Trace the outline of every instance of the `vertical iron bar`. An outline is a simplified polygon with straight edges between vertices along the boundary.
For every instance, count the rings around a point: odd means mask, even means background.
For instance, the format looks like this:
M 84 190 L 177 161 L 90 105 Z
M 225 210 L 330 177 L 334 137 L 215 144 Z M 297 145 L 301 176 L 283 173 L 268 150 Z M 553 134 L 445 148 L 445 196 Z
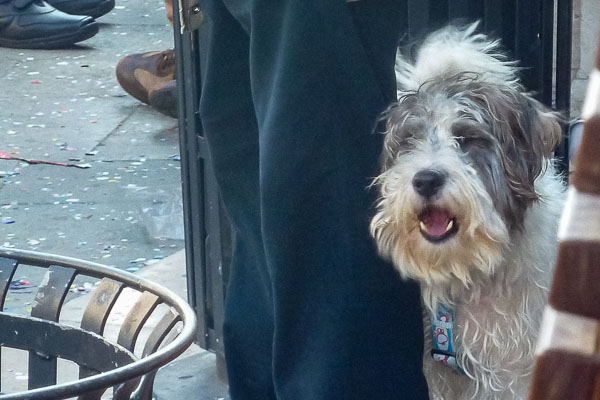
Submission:
M 540 86 L 539 93 L 539 99 L 549 107 L 553 106 L 554 89 L 553 85 L 554 79 L 554 65 L 553 61 L 554 57 L 554 6 L 555 0 L 542 0 L 541 6 L 542 8 L 541 13 L 542 19 L 540 37 L 541 41 L 540 56 L 540 70 L 537 74 L 539 78 L 538 82 Z
M 485 32 L 493 37 L 501 38 L 503 47 L 510 52 L 514 52 L 514 34 L 511 34 L 513 30 L 514 22 L 513 18 L 514 14 L 514 0 L 484 0 L 482 14 L 483 12 L 483 29 Z
M 570 109 L 571 73 L 572 43 L 572 22 L 573 14 L 572 0 L 558 0 L 557 9 L 557 34 L 556 57 L 556 108 L 569 116 Z
M 179 33 L 181 25 L 179 19 L 175 17 L 174 22 L 175 48 L 177 64 L 177 77 L 180 148 L 182 179 L 182 189 L 184 209 L 184 218 L 188 296 L 189 301 L 195 310 L 198 318 L 198 333 L 197 340 L 199 345 L 204 348 L 208 348 L 207 338 L 208 334 L 208 329 L 206 325 L 207 314 L 205 306 L 205 282 L 206 278 L 204 274 L 205 262 L 204 226 L 205 222 L 203 187 L 204 183 L 204 170 L 199 149 L 199 140 L 202 136 L 202 129 L 198 113 L 198 100 L 201 92 L 200 67 L 198 51 L 198 41 L 196 32 Z M 174 15 L 179 15 L 178 2 L 174 1 Z
M 207 226 L 209 234 L 207 237 L 207 273 L 209 276 L 210 287 L 207 287 L 208 296 L 210 300 L 208 306 L 210 310 L 212 334 L 210 338 L 210 347 L 217 352 L 223 352 L 222 337 L 222 328 L 224 311 L 223 302 L 224 295 L 223 284 L 223 268 L 228 267 L 224 265 L 223 242 L 224 234 L 227 230 L 223 227 L 229 223 L 221 211 L 221 202 L 219 194 L 217 190 L 217 183 L 211 169 L 205 176 L 206 189 L 205 193 L 208 219 Z
M 556 76 L 555 105 L 558 110 L 564 113 L 567 120 L 570 116 L 571 69 L 572 47 L 572 29 L 573 9 L 572 0 L 557 0 L 557 20 L 556 24 L 557 28 L 556 59 Z M 569 166 L 569 145 L 568 128 L 566 128 L 563 140 L 556 151 L 556 156 L 558 160 L 558 170 L 564 173 L 568 172 Z
M 539 93 L 541 89 L 541 63 L 540 59 L 541 51 L 541 15 L 540 17 L 541 7 L 540 0 L 516 0 L 515 31 L 515 55 L 521 66 L 525 68 L 522 71 L 522 81 L 527 90 Z

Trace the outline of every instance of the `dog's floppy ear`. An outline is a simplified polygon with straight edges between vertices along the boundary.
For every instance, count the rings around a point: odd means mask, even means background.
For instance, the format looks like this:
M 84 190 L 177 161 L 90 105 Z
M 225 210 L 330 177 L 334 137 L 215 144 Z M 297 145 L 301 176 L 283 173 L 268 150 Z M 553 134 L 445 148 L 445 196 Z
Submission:
M 534 186 L 535 181 L 546 168 L 553 152 L 560 142 L 561 136 L 560 118 L 557 113 L 551 111 L 538 101 L 522 93 L 514 95 L 515 99 L 514 107 L 510 112 L 507 120 L 509 130 L 501 130 L 499 139 L 502 147 L 505 166 L 509 175 L 509 184 L 516 194 L 526 200 L 536 200 L 538 196 L 535 191 Z
M 503 162 L 508 184 L 515 197 L 525 206 L 539 198 L 534 187 L 535 180 L 539 177 L 548 165 L 548 161 L 552 158 L 552 153 L 561 140 L 560 118 L 558 113 L 551 111 L 541 103 L 527 95 L 509 88 L 496 87 L 486 94 L 482 105 L 481 96 L 478 101 L 488 113 L 487 118 L 500 147 L 500 154 Z

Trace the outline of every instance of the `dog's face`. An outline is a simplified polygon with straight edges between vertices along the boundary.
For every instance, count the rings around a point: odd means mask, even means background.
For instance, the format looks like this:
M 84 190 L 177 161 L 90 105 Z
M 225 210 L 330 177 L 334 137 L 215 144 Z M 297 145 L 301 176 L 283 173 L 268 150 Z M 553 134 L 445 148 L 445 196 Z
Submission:
M 428 81 L 416 91 L 403 93 L 398 103 L 386 112 L 387 128 L 382 158 L 383 171 L 375 181 L 380 190 L 380 201 L 370 227 L 381 254 L 392 260 L 403 276 L 416 278 L 428 284 L 438 284 L 458 280 L 467 287 L 479 276 L 490 276 L 501 262 L 503 250 L 510 242 L 511 235 L 522 227 L 525 210 L 538 199 L 534 181 L 543 171 L 552 151 L 560 139 L 560 128 L 556 115 L 548 111 L 538 102 L 520 92 L 517 85 L 507 85 L 483 79 L 476 74 L 463 73 Z

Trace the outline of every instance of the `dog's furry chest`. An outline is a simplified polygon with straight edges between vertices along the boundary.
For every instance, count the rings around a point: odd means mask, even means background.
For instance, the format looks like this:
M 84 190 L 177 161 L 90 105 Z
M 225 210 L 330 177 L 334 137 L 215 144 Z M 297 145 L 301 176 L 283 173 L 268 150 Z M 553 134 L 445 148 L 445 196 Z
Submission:
M 484 399 L 488 400 L 515 399 L 525 399 L 528 385 L 533 366 L 534 354 L 545 297 L 544 290 L 534 294 L 535 300 L 525 294 L 536 290 L 527 287 L 522 294 L 513 293 L 514 296 L 502 298 L 483 297 L 477 302 L 462 304 L 455 308 L 456 319 L 452 337 L 456 350 L 458 363 L 466 371 L 464 376 L 447 366 L 434 361 L 430 357 L 431 343 L 430 319 L 426 318 L 429 336 L 425 364 L 425 370 L 434 399 Z
M 457 319 L 456 323 L 455 338 L 465 368 L 479 368 L 498 373 L 502 370 L 510 370 L 512 374 L 531 364 L 537 340 L 545 298 L 545 294 L 540 293 L 541 298 L 534 300 L 526 299 L 521 296 L 514 296 L 518 299 L 491 299 L 484 296 L 479 304 L 464 304 L 458 307 L 456 311 Z

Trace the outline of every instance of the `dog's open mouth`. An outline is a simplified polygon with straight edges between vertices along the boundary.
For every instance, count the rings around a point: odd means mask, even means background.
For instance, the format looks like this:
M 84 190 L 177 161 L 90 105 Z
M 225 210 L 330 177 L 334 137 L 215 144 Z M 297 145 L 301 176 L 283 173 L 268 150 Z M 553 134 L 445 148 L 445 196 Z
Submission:
M 447 209 L 435 207 L 427 207 L 419 216 L 419 225 L 422 236 L 427 240 L 431 242 L 440 242 L 456 234 L 458 230 L 458 225 L 456 219 Z

